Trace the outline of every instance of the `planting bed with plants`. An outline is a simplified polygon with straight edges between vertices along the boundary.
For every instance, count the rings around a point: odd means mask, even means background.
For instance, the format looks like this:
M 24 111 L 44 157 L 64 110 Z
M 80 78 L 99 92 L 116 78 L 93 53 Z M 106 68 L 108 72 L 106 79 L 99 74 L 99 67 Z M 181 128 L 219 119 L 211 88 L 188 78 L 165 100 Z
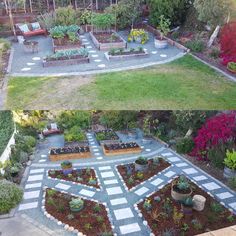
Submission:
M 62 179 L 64 180 L 82 184 L 95 187 L 98 188 L 100 188 L 98 184 L 98 183 L 95 172 L 94 170 L 90 168 L 82 169 L 74 169 L 72 168 L 72 164 L 65 162 L 64 161 L 61 165 L 62 169 L 60 170 L 49 170 L 48 174 L 50 178 Z
M 95 132 L 95 134 L 97 141 L 101 144 L 99 145 L 106 143 L 115 142 L 119 142 L 119 138 L 117 134 L 111 129 L 106 129 L 108 130 L 104 130 Z
M 45 208 L 47 212 L 58 220 L 65 224 L 67 224 L 85 235 L 97 236 L 98 235 L 113 235 L 110 222 L 107 213 L 106 208 L 102 204 L 78 197 L 76 197 L 51 189 L 47 188 L 46 191 Z
M 123 143 L 105 144 L 103 146 L 103 151 L 105 155 L 118 155 L 127 154 L 140 153 L 142 151 L 140 146 L 136 143 L 135 142 L 131 142 L 129 143 Z
M 188 236 L 197 235 L 209 231 L 215 230 L 233 225 L 236 223 L 236 217 L 231 212 L 196 185 L 188 180 L 185 176 L 180 176 L 167 185 L 162 189 L 158 191 L 142 202 L 138 204 L 139 208 L 152 231 L 156 235 L 183 235 Z
M 78 49 L 61 51 L 58 51 L 55 53 L 51 55 L 50 55 L 43 59 L 43 66 L 45 67 L 54 66 L 58 66 L 71 65 L 85 63 L 89 63 L 89 59 L 88 54 L 89 56 L 88 50 L 84 48 L 82 48 Z
M 71 147 L 57 148 L 52 148 L 50 151 L 50 160 L 53 161 L 63 160 L 72 159 L 83 158 L 87 158 L 91 156 L 90 150 L 88 146 L 79 146 L 75 147 Z
M 141 47 L 136 48 L 138 49 L 133 48 L 125 49 L 124 48 L 116 49 L 114 48 L 110 50 L 111 51 L 105 53 L 105 56 L 107 60 L 115 60 L 130 59 L 143 57 L 147 57 L 149 54 Z
M 163 159 L 158 157 L 153 159 L 147 160 L 146 158 L 140 157 L 133 163 L 122 165 L 117 166 L 117 168 L 120 174 L 124 180 L 128 189 L 130 189 L 138 185 L 152 177 L 156 175 L 160 172 L 169 167 L 170 165 L 168 162 Z

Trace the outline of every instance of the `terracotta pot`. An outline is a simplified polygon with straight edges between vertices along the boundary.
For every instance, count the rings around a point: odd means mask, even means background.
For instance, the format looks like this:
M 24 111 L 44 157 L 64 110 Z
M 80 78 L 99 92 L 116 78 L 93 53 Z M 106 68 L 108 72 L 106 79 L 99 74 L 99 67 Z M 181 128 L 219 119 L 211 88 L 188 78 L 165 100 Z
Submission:
M 174 190 L 174 186 L 177 184 L 173 183 L 172 184 L 171 191 L 171 195 L 174 200 L 178 201 L 182 201 L 188 197 L 191 196 L 192 192 L 192 190 L 190 187 L 190 192 L 188 193 L 180 193 Z

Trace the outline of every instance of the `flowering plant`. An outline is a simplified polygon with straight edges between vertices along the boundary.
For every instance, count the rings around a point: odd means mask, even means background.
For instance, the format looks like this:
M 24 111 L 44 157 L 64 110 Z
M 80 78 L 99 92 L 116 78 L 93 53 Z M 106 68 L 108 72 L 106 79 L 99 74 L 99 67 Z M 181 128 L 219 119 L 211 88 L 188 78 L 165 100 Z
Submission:
M 148 33 L 143 29 L 132 29 L 130 32 L 129 36 L 128 34 L 128 42 L 139 42 L 140 40 L 141 44 L 145 44 L 149 39 Z

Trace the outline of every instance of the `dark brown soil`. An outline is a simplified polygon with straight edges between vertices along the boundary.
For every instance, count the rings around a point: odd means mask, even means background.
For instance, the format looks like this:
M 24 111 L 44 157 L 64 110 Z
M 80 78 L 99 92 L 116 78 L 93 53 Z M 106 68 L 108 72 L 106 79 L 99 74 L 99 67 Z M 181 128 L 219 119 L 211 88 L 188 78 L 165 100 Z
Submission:
M 222 206 L 222 211 L 218 212 L 214 212 L 211 208 L 211 203 L 217 203 L 214 199 L 192 182 L 191 185 L 193 192 L 192 196 L 196 194 L 200 194 L 206 198 L 206 202 L 204 210 L 200 212 L 193 210 L 192 215 L 183 215 L 179 221 L 174 222 L 173 209 L 176 208 L 178 213 L 181 213 L 181 204 L 173 200 L 171 196 L 171 182 L 161 190 L 155 193 L 147 199 L 151 200 L 152 207 L 151 211 L 148 211 L 143 207 L 144 201 L 138 204 L 138 206 L 142 213 L 145 219 L 148 223 L 152 230 L 155 235 L 162 235 L 162 233 L 168 230 L 172 230 L 176 233 L 172 235 L 179 235 L 190 236 L 200 234 L 209 231 L 215 230 L 226 227 L 236 224 L 236 216 L 232 215 L 232 222 L 228 218 L 231 214 L 229 210 Z M 162 207 L 166 204 L 169 198 L 169 203 L 171 212 L 165 216 L 163 213 L 167 211 Z M 201 228 L 194 227 L 192 220 L 197 220 L 200 224 Z M 157 196 L 161 197 L 161 202 L 157 202 L 153 199 Z M 188 229 L 184 232 L 183 227 L 184 223 L 188 225 Z M 156 218 L 154 215 L 155 212 L 160 215 Z
M 71 58 L 65 57 L 60 57 L 60 59 L 56 59 L 48 57 L 47 59 L 46 57 L 46 61 L 56 61 L 60 60 L 61 61 L 65 60 L 76 59 L 85 58 L 85 57 L 80 55 L 76 55 L 74 56 L 69 57 Z
M 46 200 L 45 205 L 46 211 L 60 221 L 73 227 L 79 231 L 86 235 L 92 236 L 96 236 L 100 235 L 105 232 L 112 232 L 111 226 L 107 214 L 105 207 L 101 204 L 99 204 L 101 210 L 97 213 L 93 208 L 98 204 L 92 201 L 83 199 L 84 201 L 84 208 L 80 212 L 76 213 L 72 212 L 69 207 L 69 203 L 73 197 L 71 195 L 62 193 L 58 191 L 52 196 L 48 196 L 48 188 L 46 191 Z M 48 199 L 52 198 L 55 204 L 48 204 Z M 68 219 L 68 214 L 73 214 L 74 219 Z M 97 217 L 102 218 L 100 222 Z
M 126 165 L 120 165 L 117 167 L 120 174 L 123 178 L 125 182 L 128 189 L 130 189 L 136 186 L 145 181 L 153 176 L 157 174 L 165 169 L 170 166 L 170 164 L 164 160 L 162 159 L 158 165 L 154 165 L 153 163 L 153 159 L 152 159 L 148 161 L 149 163 L 149 167 L 147 171 L 142 173 L 144 174 L 144 175 L 143 179 L 139 179 L 136 177 L 138 172 L 136 171 L 135 170 L 135 164 L 133 163 L 128 165 L 132 167 L 132 173 L 129 177 L 127 174 L 127 170 L 125 166 Z M 134 179 L 134 181 L 131 185 L 128 181 L 130 177 Z
M 68 37 L 64 37 L 63 39 L 53 39 L 55 46 L 59 46 L 74 45 L 81 45 L 82 47 L 82 44 L 79 40 L 75 42 L 70 41 Z
M 62 179 L 67 181 L 71 181 L 82 184 L 95 187 L 96 188 L 100 188 L 98 184 L 98 182 L 94 185 L 95 184 L 90 184 L 88 183 L 90 178 L 92 177 L 92 178 L 97 180 L 95 172 L 93 169 L 92 170 L 91 168 L 89 173 L 86 173 L 86 169 L 81 169 L 81 173 L 79 176 L 77 171 L 75 170 L 72 171 L 72 176 L 64 175 L 62 171 L 63 170 L 49 170 L 49 176 L 52 178 L 57 178 Z M 79 181 L 78 182 L 77 177 L 80 177 L 84 180 Z M 52 174 L 51 171 L 55 171 L 55 174 Z
M 93 33 L 93 34 L 100 44 L 101 43 L 113 43 L 111 42 L 115 43 L 113 42 L 117 43 L 115 42 L 119 43 L 117 42 L 123 42 L 121 38 L 117 35 L 111 32 L 112 33 Z

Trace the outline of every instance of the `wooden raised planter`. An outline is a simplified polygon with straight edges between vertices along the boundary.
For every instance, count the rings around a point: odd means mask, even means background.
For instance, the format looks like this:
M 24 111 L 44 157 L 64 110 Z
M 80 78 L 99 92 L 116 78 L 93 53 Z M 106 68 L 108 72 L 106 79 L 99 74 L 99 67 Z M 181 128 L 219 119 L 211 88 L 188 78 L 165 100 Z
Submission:
M 54 60 L 46 61 L 46 59 L 43 59 L 43 67 L 58 66 L 64 66 L 80 64 L 89 63 L 90 61 L 89 57 L 82 57 L 80 58 L 64 60 Z
M 107 60 L 122 60 L 126 59 L 124 60 L 143 58 L 147 57 L 150 55 L 146 52 L 138 53 L 131 54 L 117 55 L 109 55 L 109 53 L 107 52 L 105 53 L 104 54 Z
M 74 153 L 64 154 L 50 154 L 49 158 L 51 162 L 52 161 L 60 161 L 64 160 L 75 159 L 90 158 L 91 156 L 90 150 L 89 152 Z
M 103 43 L 99 42 L 93 33 L 94 32 L 90 32 L 89 34 L 91 38 L 91 39 L 95 45 L 98 49 L 104 51 L 108 51 L 113 48 L 127 48 L 127 42 L 119 35 L 115 32 L 112 33 L 116 34 L 122 41 L 123 42 L 119 42 Z
M 104 144 L 102 147 L 103 151 L 106 156 L 121 155 L 132 154 L 141 153 L 142 149 L 140 147 L 130 148 L 125 149 L 111 150 L 107 150 L 104 148 Z
M 53 49 L 54 53 L 58 51 L 71 50 L 79 50 L 82 46 L 84 49 L 85 45 L 82 45 L 81 42 L 76 43 L 67 45 L 57 45 L 56 46 L 55 41 L 52 37 L 52 41 Z

